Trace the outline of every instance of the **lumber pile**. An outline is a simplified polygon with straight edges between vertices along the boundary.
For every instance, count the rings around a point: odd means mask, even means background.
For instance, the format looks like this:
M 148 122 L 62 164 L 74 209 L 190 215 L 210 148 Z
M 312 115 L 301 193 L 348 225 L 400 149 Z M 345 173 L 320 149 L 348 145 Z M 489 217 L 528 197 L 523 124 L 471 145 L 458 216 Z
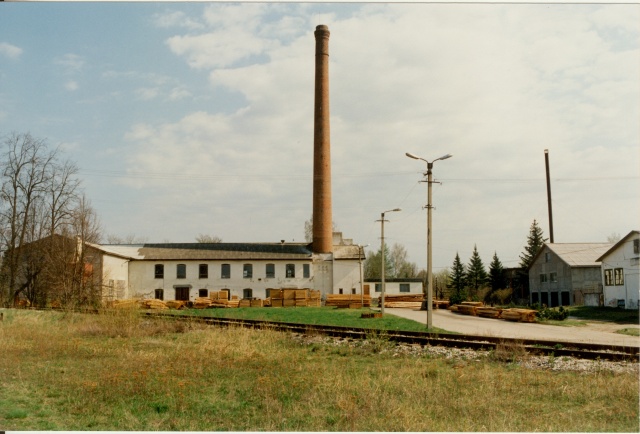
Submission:
M 478 316 L 497 319 L 501 316 L 502 309 L 499 308 L 483 306 L 484 307 L 477 307 L 476 311 Z
M 389 308 L 420 308 L 424 299 L 423 294 L 385 294 L 384 307 Z M 381 296 L 378 300 L 378 306 L 383 302 Z
M 341 308 L 350 308 L 371 307 L 371 295 L 349 294 L 328 294 L 325 302 L 325 306 L 331 306 Z
M 312 290 L 307 288 L 303 289 L 294 289 L 285 288 L 281 289 L 271 289 L 269 301 L 272 307 L 317 307 L 321 306 L 321 294 L 319 290 Z
M 193 307 L 197 309 L 203 309 L 208 308 L 212 306 L 212 299 L 208 297 L 198 297 L 193 304 Z
M 166 302 L 165 300 L 165 305 L 170 309 L 182 309 L 186 307 L 187 303 L 186 301 L 178 300 L 167 300 Z
M 168 308 L 164 301 L 157 299 L 146 299 L 141 301 L 140 306 L 141 308 L 148 309 L 163 310 L 168 309 Z
M 448 309 L 450 305 L 450 301 L 448 300 L 440 300 L 434 299 L 433 302 L 433 308 L 438 309 L 442 308 L 447 309 Z
M 114 308 L 120 309 L 133 308 L 139 308 L 140 306 L 140 300 L 138 299 L 123 299 L 121 300 L 114 300 L 112 304 L 113 309 Z
M 501 318 L 509 321 L 526 322 L 532 323 L 536 322 L 536 311 L 528 309 L 510 308 L 512 309 L 506 309 L 501 312 Z

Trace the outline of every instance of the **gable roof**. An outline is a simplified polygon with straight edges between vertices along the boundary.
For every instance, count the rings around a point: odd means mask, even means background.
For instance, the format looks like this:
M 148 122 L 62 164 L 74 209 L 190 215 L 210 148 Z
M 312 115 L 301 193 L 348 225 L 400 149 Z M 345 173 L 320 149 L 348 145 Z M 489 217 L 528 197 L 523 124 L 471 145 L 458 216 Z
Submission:
M 598 262 L 602 262 L 605 257 L 619 248 L 619 246 L 636 237 L 640 236 L 640 231 L 636 230 L 631 230 L 628 234 L 615 244 L 598 258 L 597 259 Z
M 536 262 L 546 248 L 558 256 L 564 262 L 571 267 L 599 267 L 600 265 L 597 259 L 612 246 L 612 243 L 545 243 L 531 262 L 531 266 Z

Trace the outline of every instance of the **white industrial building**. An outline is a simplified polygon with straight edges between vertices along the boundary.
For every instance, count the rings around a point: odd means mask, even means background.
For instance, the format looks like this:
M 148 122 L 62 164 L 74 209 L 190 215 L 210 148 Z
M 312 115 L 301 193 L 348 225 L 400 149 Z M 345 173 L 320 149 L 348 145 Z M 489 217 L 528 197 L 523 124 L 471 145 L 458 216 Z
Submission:
M 361 270 L 364 253 L 361 247 L 342 237 L 342 233 L 336 232 L 333 236 L 333 253 L 313 253 L 308 243 L 178 243 L 123 245 L 105 245 L 89 244 L 85 246 L 92 251 L 94 270 L 98 269 L 103 283 L 103 299 L 108 300 L 134 298 L 150 298 L 192 301 L 199 297 L 208 296 L 211 291 L 229 290 L 229 296 L 241 298 L 267 298 L 271 289 L 290 288 L 319 290 L 322 294 L 361 293 Z

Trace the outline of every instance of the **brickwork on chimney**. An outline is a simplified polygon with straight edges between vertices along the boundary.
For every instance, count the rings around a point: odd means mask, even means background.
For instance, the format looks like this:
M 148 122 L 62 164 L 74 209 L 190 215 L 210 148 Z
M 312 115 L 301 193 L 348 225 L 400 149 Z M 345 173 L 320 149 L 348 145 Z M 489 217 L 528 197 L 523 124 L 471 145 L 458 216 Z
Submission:
M 329 83 L 329 55 L 328 46 L 330 33 L 326 25 L 317 25 L 315 33 L 316 44 L 315 61 L 315 88 L 314 111 L 314 163 L 313 186 L 313 252 L 318 253 L 331 253 L 333 249 L 332 242 L 332 212 L 331 179 L 330 136 Z

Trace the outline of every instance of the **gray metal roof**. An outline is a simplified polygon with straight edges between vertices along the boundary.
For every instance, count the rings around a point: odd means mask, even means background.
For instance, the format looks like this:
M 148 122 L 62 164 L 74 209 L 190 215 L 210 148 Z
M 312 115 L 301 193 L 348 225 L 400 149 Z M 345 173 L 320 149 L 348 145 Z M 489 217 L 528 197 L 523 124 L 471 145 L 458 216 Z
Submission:
M 613 243 L 545 243 L 545 246 L 571 267 L 599 267 L 600 263 L 596 260 L 612 247 Z
M 290 259 L 311 259 L 312 253 L 309 244 L 303 243 L 148 243 L 135 245 L 100 245 L 99 248 L 108 253 L 125 256 L 135 260 L 231 260 Z

